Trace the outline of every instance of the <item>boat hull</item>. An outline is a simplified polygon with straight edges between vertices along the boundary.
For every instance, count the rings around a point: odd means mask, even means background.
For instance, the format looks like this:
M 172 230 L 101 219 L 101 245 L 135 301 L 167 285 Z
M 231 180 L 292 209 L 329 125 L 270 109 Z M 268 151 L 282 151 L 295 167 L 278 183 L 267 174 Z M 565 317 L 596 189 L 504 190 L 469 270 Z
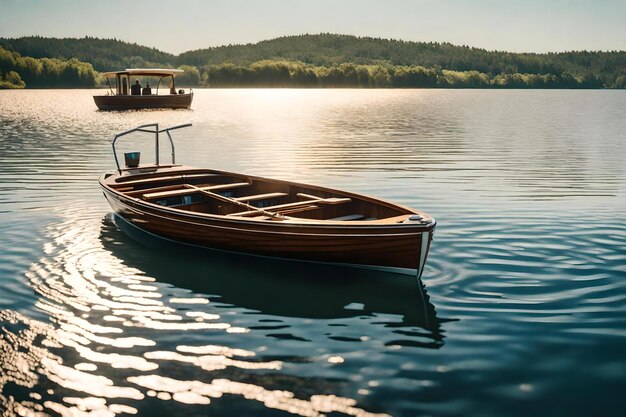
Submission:
M 327 225 L 270 221 L 255 221 L 230 217 L 205 215 L 177 210 L 146 203 L 142 200 L 124 195 L 103 185 L 104 195 L 116 214 L 141 229 L 168 239 L 210 248 L 274 257 L 397 269 L 416 271 L 420 276 L 424 268 L 435 226 L 434 222 L 428 225 L 399 224 L 395 225 Z
M 193 98 L 193 93 L 188 94 L 166 95 L 105 95 L 93 96 L 96 106 L 101 110 L 111 111 L 120 110 L 147 109 L 156 108 L 179 109 L 187 109 L 191 106 Z

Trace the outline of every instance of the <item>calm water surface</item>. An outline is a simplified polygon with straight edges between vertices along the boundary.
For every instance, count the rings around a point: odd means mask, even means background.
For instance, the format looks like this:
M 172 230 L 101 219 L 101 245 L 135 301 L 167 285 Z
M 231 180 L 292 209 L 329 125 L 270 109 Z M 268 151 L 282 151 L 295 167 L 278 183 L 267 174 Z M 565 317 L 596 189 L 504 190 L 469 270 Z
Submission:
M 624 415 L 626 382 L 626 91 L 280 90 L 198 90 L 191 111 L 97 112 L 90 90 L 0 91 L 0 415 L 113 416 L 117 415 L 260 416 L 557 416 Z M 439 223 L 421 284 L 407 276 L 195 251 L 120 232 L 98 187 L 97 176 L 114 166 L 109 144 L 114 133 L 151 121 L 166 126 L 193 121 L 194 127 L 177 133 L 177 161 L 193 165 L 321 184 L 375 195 L 419 208 L 434 215 Z M 149 141 L 132 144 L 150 158 Z

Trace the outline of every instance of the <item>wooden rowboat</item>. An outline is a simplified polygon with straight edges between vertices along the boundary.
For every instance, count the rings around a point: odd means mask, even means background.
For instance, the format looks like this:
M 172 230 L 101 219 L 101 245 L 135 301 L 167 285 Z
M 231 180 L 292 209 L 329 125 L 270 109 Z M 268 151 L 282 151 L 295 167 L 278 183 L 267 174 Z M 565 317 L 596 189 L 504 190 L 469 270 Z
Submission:
M 174 146 L 170 132 L 190 124 L 159 130 L 157 123 L 138 127 L 116 135 L 112 145 L 118 170 L 102 175 L 99 181 L 105 196 L 116 214 L 140 229 L 155 235 L 180 242 L 217 249 L 283 258 L 344 264 L 422 274 L 436 222 L 430 215 L 402 205 L 363 195 L 319 186 L 209 169 L 197 168 L 175 164 Z M 156 164 L 141 165 L 134 154 L 126 154 L 127 168 L 120 168 L 115 147 L 117 139 L 132 132 L 147 132 L 155 135 L 156 149 Z M 172 164 L 159 164 L 159 133 L 166 133 L 172 147 Z

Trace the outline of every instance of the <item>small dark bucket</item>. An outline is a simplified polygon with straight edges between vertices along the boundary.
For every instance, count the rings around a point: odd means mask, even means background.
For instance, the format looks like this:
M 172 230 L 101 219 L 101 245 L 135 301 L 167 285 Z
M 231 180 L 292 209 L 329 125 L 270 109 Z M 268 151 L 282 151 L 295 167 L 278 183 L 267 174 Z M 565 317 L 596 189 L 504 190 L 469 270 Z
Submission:
M 134 168 L 139 166 L 140 160 L 140 152 L 129 152 L 124 154 L 126 167 L 130 168 Z

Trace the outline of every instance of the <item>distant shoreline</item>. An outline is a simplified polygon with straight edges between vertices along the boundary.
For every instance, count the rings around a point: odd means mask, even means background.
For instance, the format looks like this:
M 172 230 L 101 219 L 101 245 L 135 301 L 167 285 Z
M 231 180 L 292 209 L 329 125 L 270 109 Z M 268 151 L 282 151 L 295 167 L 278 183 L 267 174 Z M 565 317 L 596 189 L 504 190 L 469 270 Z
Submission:
M 246 45 L 231 45 L 190 51 L 174 55 L 150 48 L 113 39 L 83 38 L 47 38 L 34 36 L 12 39 L 0 38 L 0 88 L 30 88 L 34 87 L 57 88 L 81 88 L 105 85 L 102 73 L 127 68 L 179 68 L 185 71 L 175 83 L 187 87 L 252 88 L 393 88 L 596 89 L 626 89 L 626 51 L 578 51 L 542 54 L 494 51 L 436 42 L 414 42 L 330 34 L 288 36 Z

